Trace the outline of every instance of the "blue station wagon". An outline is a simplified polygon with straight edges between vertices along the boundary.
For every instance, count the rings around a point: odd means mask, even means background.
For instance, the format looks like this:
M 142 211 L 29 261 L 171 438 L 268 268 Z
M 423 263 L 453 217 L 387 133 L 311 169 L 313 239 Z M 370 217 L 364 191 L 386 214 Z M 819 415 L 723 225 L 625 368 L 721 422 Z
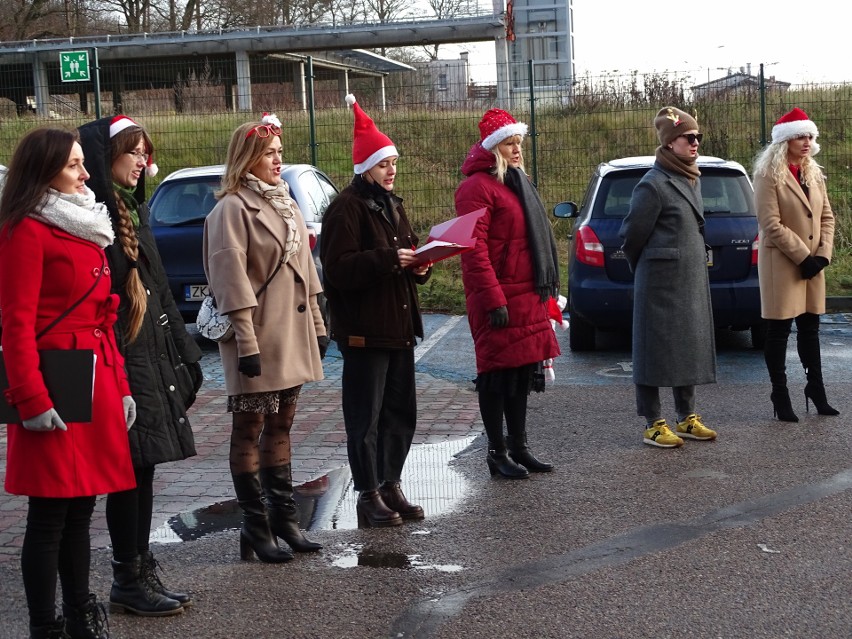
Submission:
M 632 325 L 633 278 L 618 235 L 623 219 L 628 214 L 633 188 L 654 163 L 655 157 L 645 156 L 613 160 L 599 165 L 589 183 L 581 207 L 571 202 L 559 203 L 554 210 L 555 217 L 575 219 L 568 255 L 568 278 L 569 345 L 572 351 L 594 350 L 596 344 L 596 331 L 616 330 L 629 331 Z M 765 340 L 765 324 L 760 315 L 760 299 L 757 268 L 758 230 L 751 182 L 744 168 L 738 163 L 713 157 L 698 157 L 706 222 L 705 237 L 715 327 L 751 331 L 752 347 L 762 348 Z

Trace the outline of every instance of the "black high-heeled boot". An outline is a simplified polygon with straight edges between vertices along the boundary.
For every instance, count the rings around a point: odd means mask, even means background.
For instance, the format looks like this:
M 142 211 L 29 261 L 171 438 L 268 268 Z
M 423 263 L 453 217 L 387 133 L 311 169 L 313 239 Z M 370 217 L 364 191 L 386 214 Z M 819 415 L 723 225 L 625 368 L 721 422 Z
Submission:
M 293 490 L 291 470 L 291 464 L 260 469 L 260 478 L 267 504 L 269 521 L 272 532 L 278 537 L 282 539 L 296 552 L 315 552 L 322 549 L 322 545 L 306 538 L 299 527 L 299 513 L 298 506 L 293 498 Z
M 506 440 L 509 455 L 512 460 L 526 468 L 530 472 L 551 472 L 553 469 L 553 465 L 538 459 L 532 454 L 527 445 L 527 436 L 525 431 L 519 436 L 514 436 L 510 435 Z
M 233 481 L 239 505 L 243 511 L 243 522 L 240 534 L 240 555 L 242 560 L 250 560 L 255 553 L 261 561 L 268 563 L 282 563 L 293 559 L 293 555 L 289 552 L 278 547 L 277 540 L 271 530 L 266 508 L 261 497 L 261 485 L 258 472 L 250 472 L 231 476 Z
M 839 415 L 839 411 L 831 406 L 827 400 L 822 374 L 820 345 L 819 340 L 819 315 L 805 313 L 797 319 L 797 348 L 800 359 L 806 373 L 807 381 L 804 391 L 806 403 L 806 411 L 809 412 L 809 400 L 813 402 L 819 415 L 835 416 Z
M 781 421 L 788 422 L 797 422 L 800 420 L 793 410 L 788 390 L 786 386 L 773 387 L 770 397 L 773 407 L 773 415 Z
M 787 386 L 786 363 L 787 344 L 791 325 L 791 321 L 785 320 L 767 320 L 767 335 L 764 347 L 764 353 L 765 361 L 772 386 L 770 398 L 773 406 L 773 415 L 781 421 L 798 423 L 799 419 L 793 410 Z

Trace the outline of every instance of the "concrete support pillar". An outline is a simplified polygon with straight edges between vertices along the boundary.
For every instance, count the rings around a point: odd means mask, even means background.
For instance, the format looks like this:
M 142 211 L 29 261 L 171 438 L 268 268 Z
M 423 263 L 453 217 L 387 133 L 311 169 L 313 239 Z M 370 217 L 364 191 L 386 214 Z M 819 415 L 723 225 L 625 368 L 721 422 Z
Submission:
M 41 117 L 49 117 L 50 113 L 50 106 L 49 85 L 45 63 L 40 60 L 36 60 L 33 65 L 33 76 L 37 115 Z
M 252 111 L 251 77 L 249 56 L 247 51 L 241 50 L 235 52 L 236 73 L 237 83 L 237 92 L 236 107 L 238 111 Z
M 381 110 L 385 112 L 387 108 L 386 99 L 386 95 L 385 76 L 382 75 L 377 78 L 379 85 L 380 92 Z
M 348 69 L 338 72 L 338 89 L 340 93 L 340 103 L 343 104 L 343 99 L 346 95 L 350 93 L 349 88 L 349 74 Z
M 297 103 L 301 105 L 301 110 L 306 111 L 308 106 L 307 101 L 307 90 L 305 74 L 305 63 L 301 61 L 293 63 L 292 71 L 294 96 Z
M 508 52 L 508 44 L 505 37 L 495 38 L 495 56 L 496 70 L 497 92 L 497 101 L 500 106 L 508 109 L 512 109 L 511 98 L 511 89 L 510 74 Z

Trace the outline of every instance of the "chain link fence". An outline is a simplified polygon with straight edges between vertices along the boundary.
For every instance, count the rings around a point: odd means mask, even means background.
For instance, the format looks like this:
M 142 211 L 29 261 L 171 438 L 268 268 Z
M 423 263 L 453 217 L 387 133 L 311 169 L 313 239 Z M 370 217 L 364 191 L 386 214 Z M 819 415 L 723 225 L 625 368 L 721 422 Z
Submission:
M 802 107 L 819 126 L 822 151 L 817 158 L 827 172 L 831 202 L 838 216 L 838 250 L 849 252 L 850 154 L 849 130 L 852 125 L 852 85 L 789 85 L 742 74 L 733 81 L 697 86 L 688 73 L 639 73 L 558 80 L 548 87 L 537 84 L 534 100 L 526 86 L 512 88 L 508 104 L 498 103 L 496 85 L 470 82 L 467 78 L 478 75 L 476 66 L 462 74 L 444 73 L 440 60 L 383 78 L 351 78 L 347 88 L 401 151 L 397 190 L 404 197 L 414 223 L 422 230 L 453 215 L 453 192 L 461 179 L 460 166 L 470 146 L 479 139 L 477 124 L 483 112 L 494 105 L 505 108 L 530 126 L 530 139 L 525 145 L 526 166 L 548 207 L 562 200 L 581 201 L 589 175 L 599 162 L 618 157 L 652 154 L 657 144 L 651 121 L 658 108 L 670 103 L 696 114 L 705 136 L 700 152 L 738 161 L 749 170 L 776 118 L 795 106 Z M 92 82 L 82 82 L 72 88 L 49 86 L 49 117 L 36 117 L 33 96 L 27 96 L 27 109 L 6 98 L 0 98 L 0 163 L 8 161 L 17 140 L 30 128 L 43 125 L 74 127 L 94 118 L 97 102 L 103 115 L 123 113 L 140 121 L 152 135 L 161 172 L 154 182 L 178 168 L 223 163 L 231 130 L 241 123 L 260 116 L 263 111 L 275 112 L 283 122 L 284 161 L 317 164 L 342 187 L 351 179 L 352 113 L 345 107 L 340 75 L 312 72 L 310 63 L 301 77 L 285 59 L 270 55 L 252 61 L 252 113 L 235 112 L 233 66 L 201 56 L 191 62 L 149 60 L 123 64 L 121 80 L 101 85 L 119 87 L 95 97 Z M 0 63 L 0 84 L 10 96 L 22 70 Z M 532 78 L 534 64 L 511 65 L 510 78 Z M 569 228 L 566 222 L 555 222 L 557 233 L 564 237 Z

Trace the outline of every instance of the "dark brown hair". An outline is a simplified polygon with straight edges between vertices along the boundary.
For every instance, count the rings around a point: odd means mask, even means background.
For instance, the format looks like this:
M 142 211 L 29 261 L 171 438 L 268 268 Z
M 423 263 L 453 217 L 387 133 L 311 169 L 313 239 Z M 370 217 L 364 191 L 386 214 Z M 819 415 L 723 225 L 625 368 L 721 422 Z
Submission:
M 18 143 L 9 165 L 0 200 L 0 228 L 11 229 L 40 205 L 52 181 L 63 169 L 68 161 L 74 143 L 79 141 L 79 136 L 76 130 L 70 130 L 54 128 L 38 128 L 27 133 Z
M 139 275 L 138 268 L 131 268 L 126 279 L 125 290 L 130 303 L 128 317 L 128 342 L 133 342 L 139 335 L 147 308 L 147 293 Z M 119 193 L 114 192 L 118 217 L 116 227 L 119 244 L 129 261 L 137 264 L 139 256 L 137 234 L 125 202 Z M 153 145 L 146 131 L 138 126 L 131 126 L 117 133 L 111 140 L 111 166 L 121 155 L 133 152 L 140 141 L 144 141 L 146 154 L 153 154 Z

